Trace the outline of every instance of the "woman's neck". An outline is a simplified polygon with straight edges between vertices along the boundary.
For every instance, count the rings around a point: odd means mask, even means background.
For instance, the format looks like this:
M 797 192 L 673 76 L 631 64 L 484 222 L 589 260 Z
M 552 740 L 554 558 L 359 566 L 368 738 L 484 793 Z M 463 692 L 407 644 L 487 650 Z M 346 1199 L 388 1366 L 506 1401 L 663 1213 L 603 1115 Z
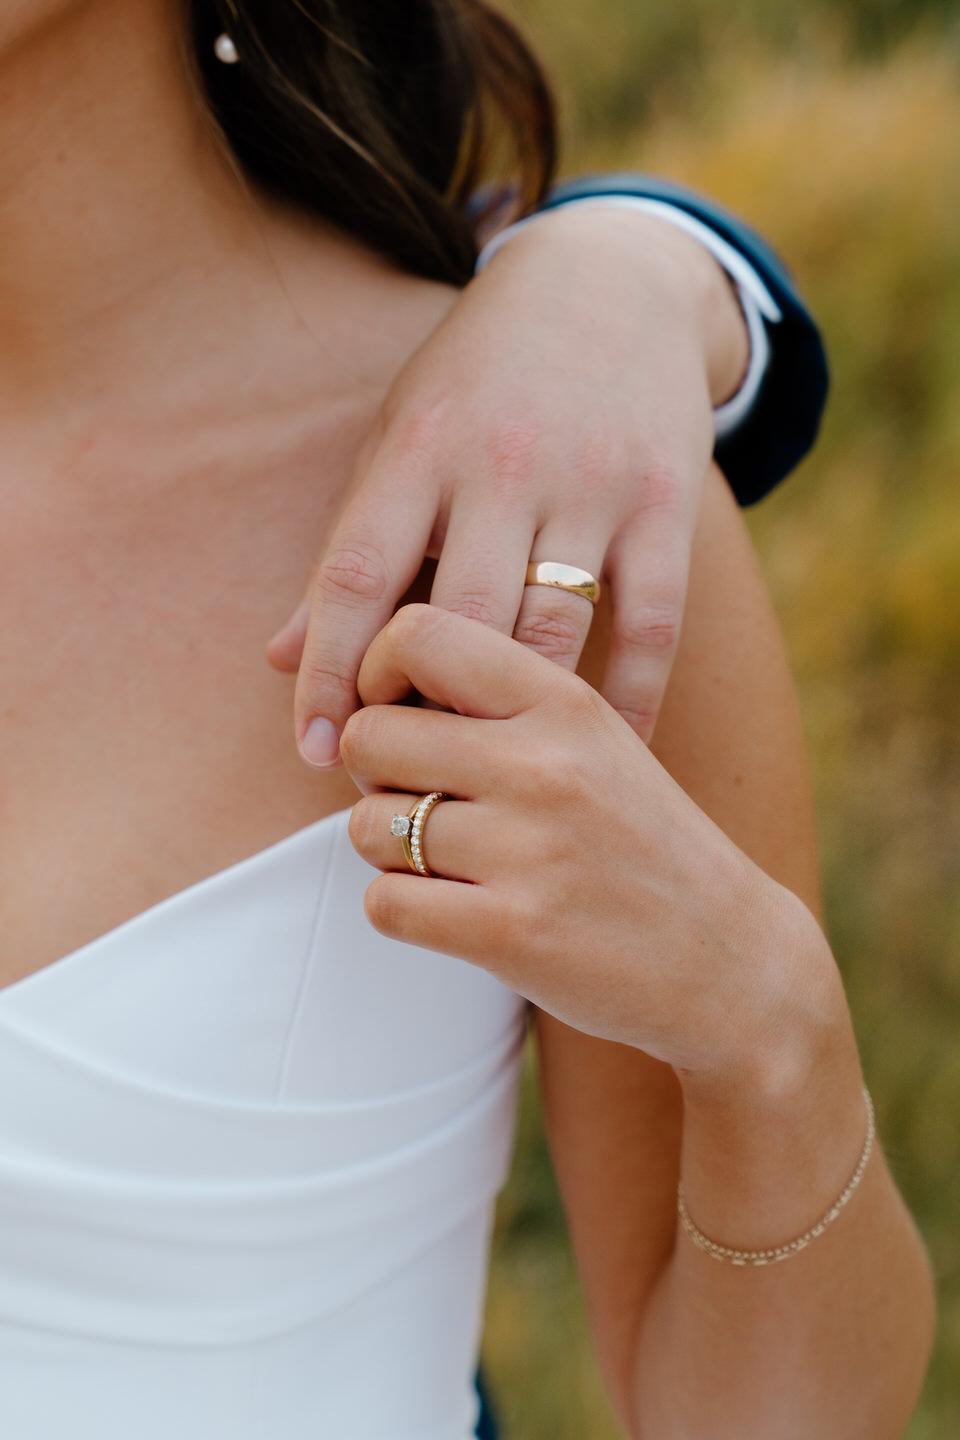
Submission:
M 227 350 L 251 324 L 250 305 L 263 296 L 265 277 L 273 279 L 269 301 L 276 307 L 278 276 L 271 276 L 270 215 L 239 178 L 193 87 L 174 22 L 175 0 L 28 0 L 51 13 L 25 33 L 25 23 L 0 18 L 0 415 L 111 390 L 122 379 L 141 390 L 182 363 L 185 337 L 193 364 L 211 358 L 211 347 Z

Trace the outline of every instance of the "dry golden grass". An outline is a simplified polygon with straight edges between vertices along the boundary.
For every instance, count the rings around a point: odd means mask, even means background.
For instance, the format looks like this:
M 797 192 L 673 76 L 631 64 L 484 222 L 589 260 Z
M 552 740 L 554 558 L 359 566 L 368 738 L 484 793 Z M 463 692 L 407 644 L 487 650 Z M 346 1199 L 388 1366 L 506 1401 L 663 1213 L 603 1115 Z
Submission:
M 754 222 L 786 254 L 827 333 L 834 368 L 835 393 L 821 445 L 799 475 L 755 513 L 752 524 L 784 625 L 804 707 L 818 788 L 829 926 L 847 983 L 888 1152 L 932 1251 L 940 1283 L 942 1319 L 937 1355 L 911 1440 L 960 1435 L 960 49 L 922 36 L 869 61 L 852 59 L 833 34 L 790 48 L 724 31 L 709 0 L 685 8 L 702 30 L 692 85 L 689 66 L 625 126 L 619 100 L 605 120 L 596 114 L 611 34 L 621 47 L 637 40 L 621 0 L 572 1 L 548 36 L 565 66 L 570 96 L 577 93 L 576 45 L 583 45 L 585 98 L 574 126 L 569 168 L 639 168 L 659 171 L 708 191 Z M 487 1355 L 512 1440 L 603 1440 L 614 1434 L 595 1374 L 530 1087 L 515 1177 L 504 1201 L 489 1306 Z M 551 23 L 539 0 L 525 4 L 538 34 Z M 623 78 L 614 66 L 607 78 L 617 94 Z

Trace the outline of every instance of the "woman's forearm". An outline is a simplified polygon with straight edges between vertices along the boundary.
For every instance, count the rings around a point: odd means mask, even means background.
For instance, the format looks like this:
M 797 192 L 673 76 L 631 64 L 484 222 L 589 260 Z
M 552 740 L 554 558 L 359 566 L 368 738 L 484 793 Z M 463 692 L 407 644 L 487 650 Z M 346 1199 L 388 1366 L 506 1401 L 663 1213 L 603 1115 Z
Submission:
M 903 1433 L 927 1362 L 933 1323 L 933 1290 L 923 1248 L 875 1144 L 859 1185 L 838 1217 L 801 1252 L 772 1266 L 737 1266 L 704 1253 L 678 1226 L 676 1247 L 647 1306 L 635 1366 L 636 1434 L 644 1440 L 896 1440 Z M 779 934 L 784 969 L 795 972 L 788 1009 L 779 1006 L 768 1039 L 730 1075 L 681 1076 L 684 1098 L 682 1174 L 686 1204 L 697 1229 L 724 1246 L 751 1251 L 776 1247 L 806 1233 L 829 1211 L 850 1181 L 864 1148 L 867 1118 L 858 1058 L 840 980 L 819 929 L 798 901 L 780 891 L 784 913 L 764 929 L 765 945 Z
M 383 871 L 366 892 L 367 914 L 376 929 L 480 964 L 538 1007 L 545 1021 L 545 1088 L 551 1135 L 598 1342 L 614 1400 L 637 1440 L 898 1440 L 918 1392 L 929 1347 L 932 1303 L 924 1254 L 875 1150 L 849 1203 L 813 1243 L 782 1263 L 755 1269 L 717 1262 L 677 1230 L 675 1184 L 680 1169 L 692 1218 L 713 1242 L 753 1250 L 786 1244 L 816 1225 L 847 1188 L 864 1148 L 864 1100 L 850 1018 L 832 957 L 812 913 L 733 843 L 586 683 L 481 625 L 438 608 L 412 605 L 398 613 L 366 654 L 359 681 L 364 705 L 344 732 L 345 761 L 365 796 L 352 811 L 351 837 L 362 856 Z M 805 831 L 784 768 L 720 752 L 712 768 L 751 816 L 774 803 L 790 812 L 780 832 L 766 819 L 765 859 L 780 868 Z M 439 882 L 399 872 L 392 821 L 431 782 L 448 796 L 430 820 L 428 844 Z M 705 726 L 724 724 L 715 676 L 726 674 L 723 648 L 706 669 Z M 447 712 L 401 705 L 413 688 Z M 602 1054 L 564 1041 L 564 1029 L 600 1043 Z M 777 684 L 775 663 L 766 665 L 765 685 Z

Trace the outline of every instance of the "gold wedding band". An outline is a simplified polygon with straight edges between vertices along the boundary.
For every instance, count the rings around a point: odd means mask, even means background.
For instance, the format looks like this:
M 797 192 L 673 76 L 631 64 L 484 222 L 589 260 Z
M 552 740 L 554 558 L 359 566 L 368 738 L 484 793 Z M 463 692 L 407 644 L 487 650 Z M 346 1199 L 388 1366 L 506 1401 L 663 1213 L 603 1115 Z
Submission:
M 595 606 L 600 598 L 600 584 L 591 573 L 578 567 L 556 562 L 531 562 L 527 566 L 525 584 L 545 586 L 562 589 L 581 596 Z
M 425 862 L 423 848 L 423 832 L 427 818 L 439 802 L 451 798 L 443 792 L 435 791 L 417 799 L 405 815 L 396 814 L 392 817 L 390 829 L 391 834 L 400 838 L 406 860 L 410 868 L 414 873 L 427 877 L 434 875 Z

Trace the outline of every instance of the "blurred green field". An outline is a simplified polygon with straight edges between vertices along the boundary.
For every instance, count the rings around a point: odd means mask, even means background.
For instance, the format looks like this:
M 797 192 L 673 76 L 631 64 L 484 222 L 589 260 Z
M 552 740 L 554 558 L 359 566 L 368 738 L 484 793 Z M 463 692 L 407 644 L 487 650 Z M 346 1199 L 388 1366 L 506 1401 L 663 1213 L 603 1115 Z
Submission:
M 834 370 L 834 395 L 821 444 L 797 476 L 750 520 L 781 615 L 801 694 L 817 786 L 829 927 L 845 977 L 888 1154 L 931 1248 L 940 1286 L 941 1324 L 937 1355 L 909 1440 L 940 1440 L 960 1434 L 960 18 L 946 0 L 698 0 L 512 0 L 558 74 L 567 117 L 566 170 L 620 167 L 655 170 L 705 189 L 753 221 L 787 256 L 826 331 Z M 488 1311 L 487 1360 L 509 1440 L 605 1440 L 616 1435 L 597 1380 L 536 1111 L 534 1086 L 529 1082 L 514 1177 L 502 1203 Z

